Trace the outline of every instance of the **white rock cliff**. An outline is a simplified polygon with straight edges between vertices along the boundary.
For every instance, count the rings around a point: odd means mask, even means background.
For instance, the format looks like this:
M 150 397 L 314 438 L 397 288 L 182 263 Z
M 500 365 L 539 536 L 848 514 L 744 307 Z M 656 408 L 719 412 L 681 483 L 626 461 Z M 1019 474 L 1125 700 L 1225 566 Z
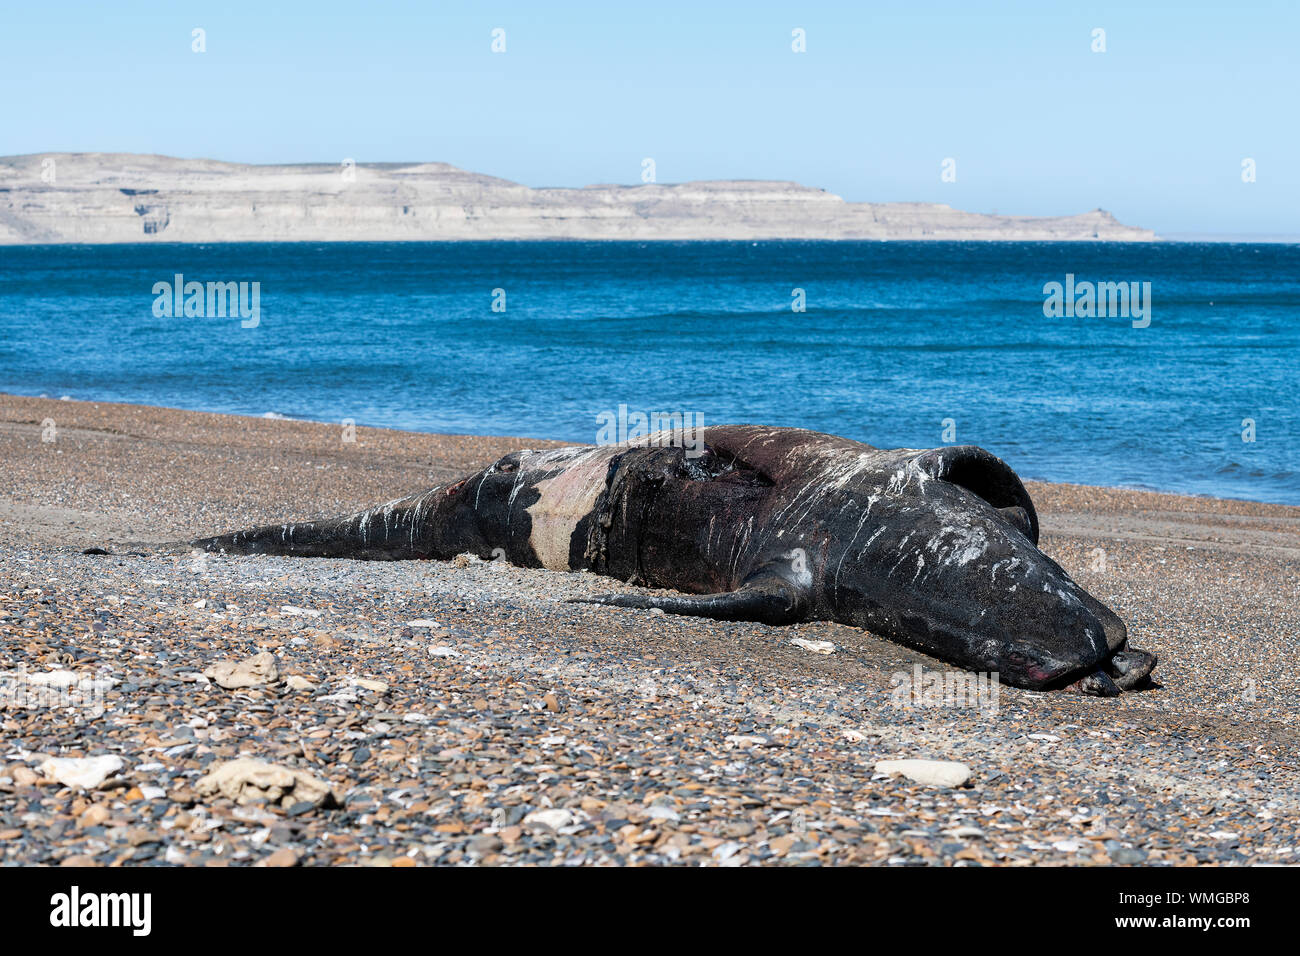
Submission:
M 327 164 L 261 166 L 136 154 L 71 153 L 0 157 L 0 244 L 163 242 L 461 240 L 476 239 L 774 239 L 1155 240 L 1152 231 L 1123 225 L 1103 210 L 1062 217 L 1022 217 L 966 213 L 938 203 L 850 203 L 826 191 L 787 182 L 722 181 L 573 188 L 533 188 L 439 163 L 380 163 L 345 167 Z

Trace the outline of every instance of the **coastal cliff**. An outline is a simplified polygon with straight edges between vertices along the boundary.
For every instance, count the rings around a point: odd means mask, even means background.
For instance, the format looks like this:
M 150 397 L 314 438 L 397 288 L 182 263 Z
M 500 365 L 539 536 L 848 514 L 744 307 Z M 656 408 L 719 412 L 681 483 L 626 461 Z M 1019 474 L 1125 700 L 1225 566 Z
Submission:
M 1058 217 L 1024 217 L 970 213 L 933 203 L 852 203 L 826 191 L 789 182 L 721 181 L 572 188 L 535 188 L 437 163 L 255 165 L 132 154 L 74 153 L 0 157 L 0 244 L 170 242 L 329 241 L 408 241 L 498 239 L 679 240 L 728 239 L 1069 240 L 1150 241 L 1157 237 L 1149 230 L 1124 225 L 1103 210 Z

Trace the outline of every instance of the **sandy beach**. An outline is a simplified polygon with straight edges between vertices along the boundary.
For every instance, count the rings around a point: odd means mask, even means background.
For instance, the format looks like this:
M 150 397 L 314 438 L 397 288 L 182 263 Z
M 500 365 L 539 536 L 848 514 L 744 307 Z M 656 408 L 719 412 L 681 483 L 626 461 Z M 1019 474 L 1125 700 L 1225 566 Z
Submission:
M 51 707 L 0 695 L 0 862 L 97 865 L 768 864 L 990 865 L 1291 863 L 1300 856 L 1298 645 L 1300 641 L 1300 508 L 1070 485 L 1029 485 L 1043 523 L 1042 548 L 1126 621 L 1133 644 L 1159 654 L 1155 688 L 1106 700 L 1001 687 L 993 710 L 899 701 L 897 674 L 945 671 L 944 665 L 855 629 L 827 623 L 778 629 L 563 603 L 565 598 L 620 588 L 616 581 L 473 561 L 388 563 L 206 555 L 143 546 L 266 522 L 343 513 L 466 474 L 537 440 L 419 434 L 342 426 L 0 395 L 0 682 L 12 692 L 36 675 L 67 671 L 103 690 L 97 706 Z M 242 755 L 305 771 L 333 786 L 340 806 L 240 804 L 197 786 L 210 769 Z M 972 770 L 968 785 L 948 790 L 872 772 L 875 761 L 904 757 L 962 761 Z M 65 785 L 38 770 L 47 757 L 118 756 L 122 767 L 90 791 Z M 274 655 L 279 677 L 261 686 L 227 690 L 201 672 L 263 652 Z M 814 653 L 794 641 L 833 643 L 834 653 Z

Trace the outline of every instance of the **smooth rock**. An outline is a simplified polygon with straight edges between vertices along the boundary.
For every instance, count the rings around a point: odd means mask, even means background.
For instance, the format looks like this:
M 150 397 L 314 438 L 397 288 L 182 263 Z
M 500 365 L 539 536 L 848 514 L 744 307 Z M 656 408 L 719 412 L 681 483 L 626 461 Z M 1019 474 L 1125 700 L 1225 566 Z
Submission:
M 482 834 L 470 839 L 468 850 L 475 856 L 485 856 L 499 852 L 503 845 L 502 839 L 492 834 Z
M 100 804 L 93 804 L 84 810 L 77 819 L 76 825 L 78 829 L 85 829 L 103 824 L 110 818 L 110 812 L 107 806 Z
M 1147 855 L 1145 851 L 1134 848 L 1125 848 L 1121 847 L 1110 853 L 1110 857 L 1113 863 L 1120 865 L 1134 865 L 1146 862 Z
M 728 860 L 744 848 L 743 845 L 735 841 L 726 841 L 715 848 L 712 852 L 713 858 L 722 861 Z
M 322 612 L 318 610 L 285 605 L 280 608 L 281 614 L 288 616 L 303 616 L 313 618 L 317 618 L 322 616 Z
M 874 767 L 876 773 L 900 774 L 917 783 L 930 786 L 955 788 L 963 786 L 971 776 L 971 769 L 961 762 L 918 759 L 878 761 Z
M 195 792 L 202 796 L 221 795 L 233 800 L 242 806 L 262 801 L 278 804 L 287 809 L 304 802 L 309 802 L 316 806 L 335 806 L 341 803 L 337 794 L 329 784 L 301 770 L 251 758 L 240 758 L 223 762 L 195 783 Z
M 97 787 L 109 777 L 123 768 L 125 762 L 119 757 L 111 754 L 95 757 L 71 758 L 47 758 L 37 767 L 41 774 L 66 786 L 90 789 Z
M 163 839 L 155 832 L 146 828 L 133 828 L 127 831 L 127 840 L 130 845 L 134 847 L 149 844 L 161 843 Z
M 835 652 L 835 645 L 829 641 L 816 641 L 799 638 L 792 638 L 791 643 L 811 652 L 821 654 L 831 654 Z
M 211 665 L 203 671 L 203 676 L 212 680 L 225 689 L 237 689 L 262 686 L 274 682 L 278 679 L 278 670 L 274 656 L 269 652 L 262 652 L 237 663 L 229 661 L 219 661 Z
M 561 808 L 549 808 L 530 812 L 524 818 L 524 824 L 544 825 L 554 830 L 570 825 L 575 819 L 571 811 Z

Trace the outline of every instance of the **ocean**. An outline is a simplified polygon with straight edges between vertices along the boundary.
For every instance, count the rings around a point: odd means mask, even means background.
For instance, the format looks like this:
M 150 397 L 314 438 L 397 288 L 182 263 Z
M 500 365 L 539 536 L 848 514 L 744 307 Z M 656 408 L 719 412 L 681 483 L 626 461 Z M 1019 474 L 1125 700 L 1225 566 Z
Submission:
M 1300 504 L 1300 245 L 1152 243 L 746 242 L 532 242 L 63 245 L 0 248 L 0 391 L 456 433 L 501 434 L 591 442 L 612 418 L 680 413 L 707 425 L 740 422 L 795 426 L 842 434 L 884 448 L 978 443 L 1002 457 L 1024 477 Z M 203 314 L 175 314 L 175 276 L 185 283 L 246 283 L 246 317 L 207 314 L 207 293 L 192 300 Z M 1051 307 L 1043 287 L 1054 282 L 1082 297 L 1090 283 L 1125 283 L 1129 307 L 1109 288 L 1110 315 Z

